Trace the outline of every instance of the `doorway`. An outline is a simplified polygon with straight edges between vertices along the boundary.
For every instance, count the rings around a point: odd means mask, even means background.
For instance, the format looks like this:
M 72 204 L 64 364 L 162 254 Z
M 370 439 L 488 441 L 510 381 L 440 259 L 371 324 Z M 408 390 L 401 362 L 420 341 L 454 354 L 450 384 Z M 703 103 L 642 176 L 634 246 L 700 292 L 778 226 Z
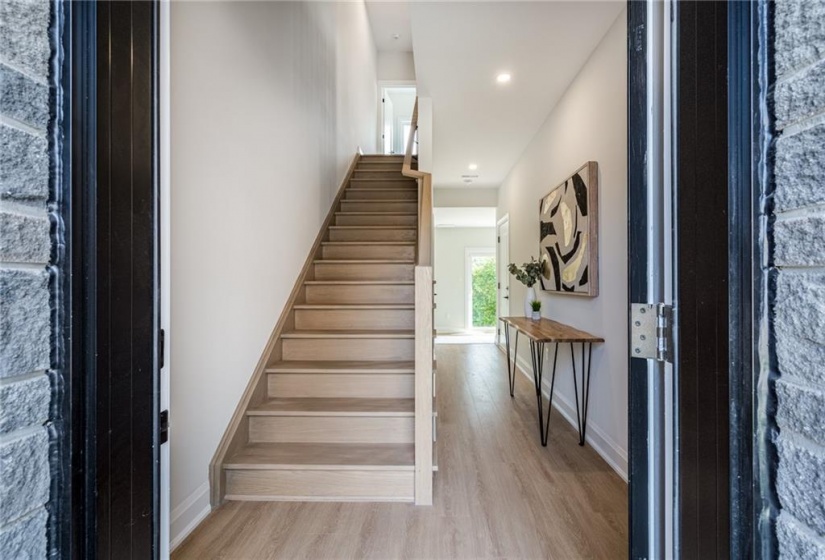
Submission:
M 497 254 L 497 271 L 498 317 L 510 316 L 510 302 L 509 298 L 510 288 L 510 275 L 507 267 L 509 263 L 509 245 L 510 241 L 509 228 L 509 214 L 501 218 L 497 223 L 497 242 L 496 246 Z M 497 343 L 500 347 L 505 344 L 504 333 L 500 325 L 497 325 Z
M 382 153 L 386 155 L 402 154 L 406 153 L 416 96 L 416 86 L 404 85 L 389 85 L 385 84 L 380 87 L 381 109 L 381 141 Z M 417 145 L 413 144 L 413 155 L 417 155 Z
M 488 248 L 466 248 L 465 253 L 465 290 L 467 297 L 466 308 L 467 312 L 466 323 L 470 332 L 490 333 L 494 330 L 497 320 L 496 314 L 497 296 L 496 282 L 497 272 L 497 263 L 494 249 Z

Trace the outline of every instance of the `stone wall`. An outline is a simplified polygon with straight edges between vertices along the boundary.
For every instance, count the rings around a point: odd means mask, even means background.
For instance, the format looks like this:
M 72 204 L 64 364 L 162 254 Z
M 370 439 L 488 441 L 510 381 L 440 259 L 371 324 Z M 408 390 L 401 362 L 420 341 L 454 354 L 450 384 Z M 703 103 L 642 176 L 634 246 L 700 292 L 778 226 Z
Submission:
M 776 486 L 781 508 L 776 525 L 780 558 L 825 558 L 825 0 L 777 0 L 774 5 L 774 64 L 773 105 L 777 137 L 774 150 L 774 202 L 773 255 L 776 284 L 773 323 L 779 377 L 776 382 L 778 436 L 776 440 L 778 463 Z
M 50 227 L 50 176 L 52 164 L 49 138 L 52 110 L 50 78 L 52 7 L 50 0 L 0 0 L 0 505 L 0 555 L 4 558 L 44 558 L 47 554 L 48 502 L 50 498 L 50 439 L 48 424 L 52 392 L 50 379 L 51 345 L 50 263 L 52 250 Z

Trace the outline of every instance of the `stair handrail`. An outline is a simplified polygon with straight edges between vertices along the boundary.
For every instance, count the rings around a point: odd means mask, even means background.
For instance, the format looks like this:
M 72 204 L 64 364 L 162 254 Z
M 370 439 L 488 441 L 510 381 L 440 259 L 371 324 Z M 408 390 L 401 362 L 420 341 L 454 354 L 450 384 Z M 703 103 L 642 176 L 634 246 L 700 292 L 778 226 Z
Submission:
M 432 177 L 430 173 L 420 171 L 413 159 L 413 150 L 418 138 L 418 99 L 416 97 L 402 170 L 404 176 L 416 179 L 418 187 L 418 211 L 415 277 L 415 486 L 415 504 L 420 505 L 431 505 L 433 500 L 433 468 L 434 426 L 433 409 L 434 393 L 433 310 L 434 306 L 433 257 L 433 206 Z

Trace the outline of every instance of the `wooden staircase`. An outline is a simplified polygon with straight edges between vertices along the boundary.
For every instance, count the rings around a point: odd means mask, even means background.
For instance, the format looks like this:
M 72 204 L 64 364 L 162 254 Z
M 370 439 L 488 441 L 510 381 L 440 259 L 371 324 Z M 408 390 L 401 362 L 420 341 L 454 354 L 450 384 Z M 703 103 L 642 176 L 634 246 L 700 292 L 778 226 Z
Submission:
M 419 182 L 402 174 L 402 156 L 357 156 L 259 365 L 210 467 L 213 506 L 226 500 L 415 501 L 416 406 L 415 273 L 419 220 Z

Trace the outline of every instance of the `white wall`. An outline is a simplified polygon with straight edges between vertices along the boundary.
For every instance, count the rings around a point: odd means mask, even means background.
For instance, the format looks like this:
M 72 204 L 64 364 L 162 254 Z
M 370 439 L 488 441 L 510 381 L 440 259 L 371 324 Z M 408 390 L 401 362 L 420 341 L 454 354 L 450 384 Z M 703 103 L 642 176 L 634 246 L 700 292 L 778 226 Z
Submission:
M 383 51 L 378 53 L 377 62 L 377 76 L 380 81 L 389 81 L 402 82 L 415 81 L 416 78 L 413 53 L 409 51 L 405 52 Z
M 467 304 L 465 248 L 488 248 L 495 255 L 495 227 L 488 228 L 435 228 L 435 260 L 434 271 L 436 283 L 436 307 L 434 319 L 436 329 L 440 332 L 460 331 L 470 327 L 467 323 Z
M 433 193 L 434 207 L 494 207 L 498 205 L 499 196 L 497 188 L 476 188 L 468 187 L 466 188 L 434 188 Z
M 173 544 L 181 539 L 208 507 L 207 467 L 266 343 L 340 183 L 359 146 L 367 153 L 376 151 L 377 103 L 376 53 L 363 3 L 223 2 L 173 2 L 171 9 L 171 220 L 171 292 L 162 295 L 171 299 L 171 494 Z
M 626 160 L 627 156 L 626 87 L 626 17 L 624 13 L 618 18 L 541 128 L 500 188 L 498 215 L 510 214 L 510 261 L 521 263 L 538 254 L 539 229 L 538 200 L 588 160 L 598 161 L 599 167 L 599 247 L 600 295 L 596 298 L 554 295 L 538 290 L 543 301 L 542 315 L 603 336 L 607 342 L 602 345 L 594 345 L 588 435 L 592 445 L 621 473 L 626 473 L 627 424 L 627 267 Z M 561 410 L 575 415 L 569 348 L 561 348 L 555 399 Z M 526 288 L 513 279 L 511 283 L 513 310 L 520 310 Z M 523 365 L 529 366 L 528 355 L 525 351 Z

